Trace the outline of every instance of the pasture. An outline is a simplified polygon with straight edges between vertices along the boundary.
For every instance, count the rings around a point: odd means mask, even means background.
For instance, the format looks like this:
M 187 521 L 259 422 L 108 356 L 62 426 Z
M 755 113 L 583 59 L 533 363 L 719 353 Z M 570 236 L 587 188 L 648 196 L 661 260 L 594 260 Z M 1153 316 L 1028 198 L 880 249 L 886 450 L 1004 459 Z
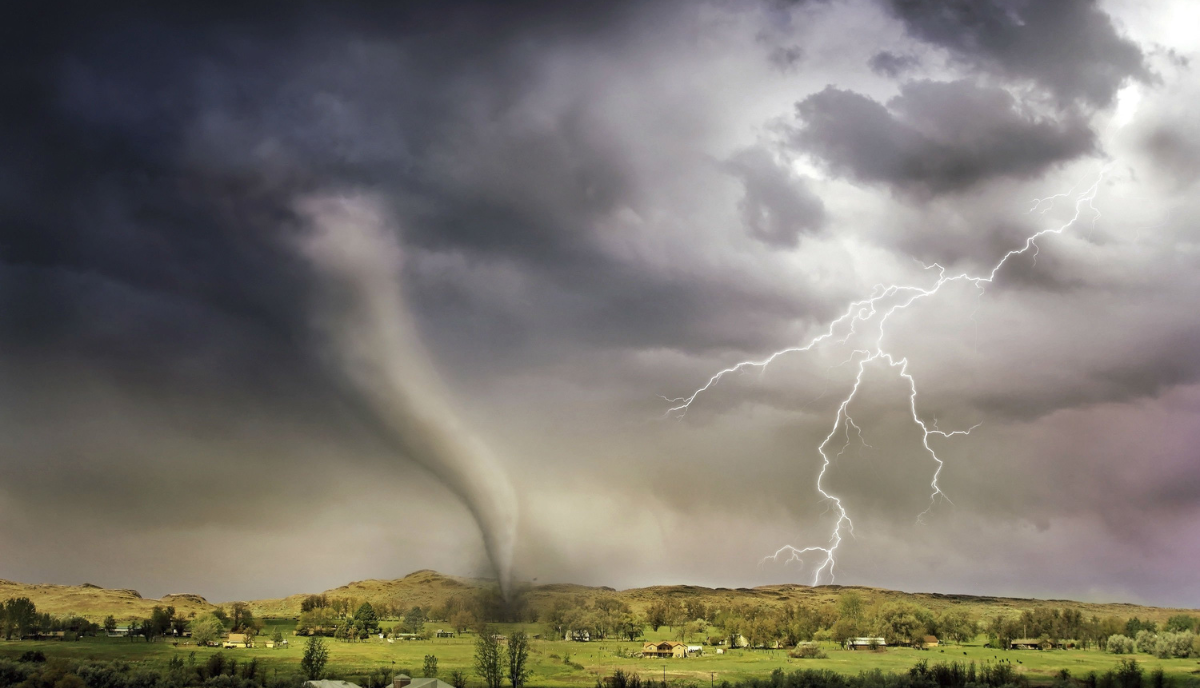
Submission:
M 954 645 L 928 650 L 893 648 L 878 652 L 843 650 L 832 643 L 825 646 L 826 659 L 793 659 L 783 650 L 733 650 L 721 655 L 706 646 L 706 656 L 667 660 L 640 659 L 641 642 L 573 642 L 537 638 L 531 642 L 532 686 L 557 687 L 594 686 L 599 676 L 609 675 L 617 668 L 674 685 L 700 685 L 769 674 L 773 669 L 819 668 L 849 674 L 877 669 L 887 672 L 905 672 L 918 661 L 1008 662 L 1035 683 L 1048 683 L 1059 670 L 1066 669 L 1078 678 L 1114 667 L 1122 657 L 1093 650 L 999 651 L 978 644 Z M 0 656 L 14 659 L 27 650 L 41 650 L 50 658 L 128 661 L 162 667 L 175 655 L 187 662 L 202 662 L 219 650 L 240 663 L 255 658 L 270 674 L 297 674 L 306 638 L 291 635 L 295 623 L 289 619 L 267 619 L 258 647 L 243 649 L 201 648 L 167 639 L 152 643 L 124 638 L 85 638 L 77 642 L 45 641 L 0 641 Z M 473 674 L 474 634 L 452 638 L 387 642 L 377 638 L 354 643 L 325 639 L 330 652 L 326 675 L 356 682 L 371 672 L 394 670 L 419 676 L 425 655 L 437 656 L 439 676 L 445 679 L 455 669 L 469 673 L 471 687 L 482 684 Z M 1193 659 L 1158 659 L 1143 653 L 1134 656 L 1147 671 L 1160 667 L 1180 685 L 1200 681 L 1200 661 Z M 269 649 L 260 645 L 278 628 L 291 643 L 288 649 Z M 656 633 L 648 632 L 648 640 L 670 639 L 666 627 Z M 509 633 L 520 626 L 498 625 L 499 633 Z M 528 626 L 529 633 L 541 633 L 541 627 Z M 440 626 L 430 623 L 429 631 Z

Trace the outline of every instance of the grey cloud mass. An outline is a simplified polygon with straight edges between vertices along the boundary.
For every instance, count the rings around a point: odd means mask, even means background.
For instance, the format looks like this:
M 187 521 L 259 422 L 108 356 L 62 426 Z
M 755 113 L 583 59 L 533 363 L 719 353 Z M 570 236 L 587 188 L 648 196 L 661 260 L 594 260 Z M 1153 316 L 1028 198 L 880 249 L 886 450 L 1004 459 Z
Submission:
M 210 3 L 200 6 L 7 3 L 0 17 L 0 427 L 0 579 L 132 586 L 146 594 L 191 591 L 220 600 L 284 595 L 425 568 L 488 576 L 511 556 L 513 578 L 626 586 L 681 582 L 726 586 L 810 580 L 810 569 L 758 565 L 781 545 L 826 542 L 832 522 L 814 487 L 822 441 L 853 378 L 852 352 L 882 337 L 920 383 L 917 411 L 943 428 L 980 427 L 968 437 L 936 438 L 948 501 L 927 513 L 931 462 L 908 413 L 909 387 L 886 363 L 869 367 L 851 409 L 866 441 L 850 436 L 828 479 L 854 512 L 857 537 L 840 552 L 838 582 L 941 591 L 1118 599 L 1195 606 L 1200 549 L 1167 536 L 1200 528 L 1200 357 L 1200 203 L 1194 198 L 1198 45 L 1186 32 L 1187 2 L 1152 10 L 1125 2 L 657 2 L 642 3 Z M 689 394 L 722 368 L 811 340 L 852 303 L 891 283 L 930 287 L 937 270 L 984 272 L 1033 233 L 1070 222 L 1076 194 L 1103 174 L 1092 210 L 1007 264 L 983 290 L 958 282 L 871 330 L 774 360 L 765 371 L 724 376 L 679 420 L 663 420 L 667 399 Z M 317 256 L 298 249 L 323 217 L 313 199 L 369 200 L 371 249 L 339 263 L 342 232 L 326 232 Z M 436 408 L 446 435 L 488 460 L 488 471 L 445 470 L 420 412 Z
M 1059 121 L 1023 111 L 1016 99 L 1004 89 L 980 86 L 970 81 L 917 81 L 904 84 L 899 94 L 885 105 L 859 93 L 829 87 L 797 103 L 797 113 L 803 124 L 795 136 L 796 147 L 819 158 L 833 172 L 863 182 L 883 183 L 898 189 L 934 194 L 965 190 L 994 177 L 1030 177 L 1044 172 L 1047 167 L 1093 152 L 1096 140 L 1086 121 L 1073 115 Z
M 1061 102 L 1081 101 L 1094 106 L 1109 105 L 1121 84 L 1130 79 L 1148 81 L 1153 78 L 1141 48 L 1118 33 L 1111 18 L 1095 0 L 1066 0 L 1056 2 L 985 0 L 978 2 L 967 0 L 889 0 L 890 8 L 914 37 L 945 49 L 955 58 L 970 66 L 1013 78 L 1031 80 L 1046 89 Z

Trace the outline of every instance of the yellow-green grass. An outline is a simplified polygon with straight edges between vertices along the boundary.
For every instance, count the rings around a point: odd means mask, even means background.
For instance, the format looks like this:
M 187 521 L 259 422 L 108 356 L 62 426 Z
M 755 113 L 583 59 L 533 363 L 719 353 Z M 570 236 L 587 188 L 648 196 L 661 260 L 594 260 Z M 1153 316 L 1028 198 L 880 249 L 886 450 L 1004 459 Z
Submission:
M 775 669 L 818 668 L 849 674 L 878 669 L 887 672 L 904 672 L 919 660 L 978 662 L 1009 661 L 1035 683 L 1047 681 L 1063 667 L 1077 677 L 1113 668 L 1123 657 L 1092 650 L 999 651 L 977 645 L 947 646 L 931 650 L 891 648 L 881 652 L 843 650 L 831 644 L 824 648 L 827 659 L 790 659 L 784 650 L 734 650 L 721 655 L 706 647 L 707 656 L 667 660 L 653 660 L 619 656 L 622 652 L 631 655 L 641 650 L 641 642 L 606 641 L 585 643 L 538 639 L 531 643 L 532 685 L 550 687 L 593 686 L 598 675 L 608 675 L 618 668 L 650 678 L 686 679 L 698 682 L 736 680 L 754 676 L 765 676 Z M 187 662 L 193 651 L 198 663 L 219 650 L 242 663 L 256 657 L 267 672 L 297 673 L 306 638 L 291 635 L 292 621 L 271 619 L 263 632 L 263 641 L 279 628 L 292 645 L 286 649 L 257 648 L 221 650 L 162 641 L 154 643 L 115 638 L 89 638 L 76 642 L 0 642 L 0 656 L 13 658 L 28 650 L 40 649 L 49 657 L 137 662 L 157 667 L 164 666 L 171 657 L 180 656 Z M 349 643 L 325 639 L 330 650 L 329 675 L 351 680 L 381 668 L 420 672 L 425 655 L 437 656 L 440 675 L 444 677 L 455 669 L 472 674 L 475 636 L 469 634 L 455 638 L 388 642 L 378 639 Z M 1194 659 L 1161 660 L 1141 653 L 1133 657 L 1149 671 L 1161 666 L 1168 675 L 1195 680 L 1200 674 L 1200 662 Z M 650 635 L 652 639 L 669 636 L 666 628 Z M 500 633 L 511 633 L 518 626 L 499 626 Z M 584 668 L 577 669 L 565 663 L 566 656 Z M 542 629 L 529 626 L 528 631 L 537 632 Z

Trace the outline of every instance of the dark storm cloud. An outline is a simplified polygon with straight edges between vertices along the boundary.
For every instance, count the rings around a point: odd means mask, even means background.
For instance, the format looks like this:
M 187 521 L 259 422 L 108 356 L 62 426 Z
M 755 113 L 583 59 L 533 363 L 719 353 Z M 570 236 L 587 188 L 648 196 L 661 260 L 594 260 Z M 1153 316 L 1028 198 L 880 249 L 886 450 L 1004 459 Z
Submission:
M 868 62 L 868 66 L 877 74 L 895 79 L 920 66 L 920 60 L 915 55 L 899 54 L 889 51 L 880 51 L 872 56 Z
M 1095 106 L 1108 105 L 1123 82 L 1132 78 L 1145 82 L 1153 79 L 1138 44 L 1118 34 L 1110 17 L 1101 10 L 1093 0 L 1066 0 L 1051 2 L 1032 0 L 890 0 L 889 7 L 914 37 L 944 48 L 955 58 L 971 67 L 991 71 L 1010 78 L 1032 80 L 1049 91 L 1062 103 L 1079 101 Z
M 801 235 L 820 230 L 826 222 L 824 206 L 820 199 L 808 189 L 804 180 L 775 161 L 769 152 L 761 148 L 752 148 L 740 152 L 725 162 L 723 166 L 729 173 L 739 178 L 745 189 L 744 195 L 738 206 L 744 224 L 751 235 L 767 244 L 780 247 L 796 247 Z
M 0 9 L 0 70 L 9 89 L 0 116 L 0 515 L 53 513 L 0 534 L 0 546 L 31 555 L 5 564 L 29 579 L 104 568 L 113 584 L 174 587 L 180 571 L 235 598 L 249 588 L 284 594 L 435 565 L 485 573 L 480 538 L 460 500 L 417 467 L 396 462 L 398 445 L 351 393 L 313 325 L 323 299 L 345 293 L 293 250 L 308 224 L 297 199 L 372 199 L 403 252 L 403 268 L 375 291 L 392 317 L 411 307 L 415 324 L 394 325 L 429 349 L 431 364 L 406 362 L 383 340 L 359 385 L 421 365 L 447 378 L 446 404 L 497 454 L 521 500 L 516 569 L 608 584 L 796 579 L 796 572 L 754 568 L 776 546 L 827 542 L 825 503 L 813 497 L 817 453 L 852 374 L 850 344 L 823 346 L 717 383 L 682 422 L 658 422 L 664 397 L 687 393 L 730 363 L 805 342 L 877 282 L 930 283 L 911 258 L 983 266 L 1065 211 L 1026 215 L 1025 199 L 1066 190 L 1090 163 L 1059 167 L 1116 144 L 1098 107 L 1123 80 L 1149 78 L 1140 54 L 1093 5 L 985 7 L 847 3 L 379 3 L 164 6 L 82 4 L 57 16 L 32 5 Z M 881 365 L 854 406 L 868 446 L 850 440 L 835 477 L 862 517 L 863 541 L 847 543 L 848 575 L 863 583 L 962 588 L 1038 579 L 1077 592 L 1078 552 L 1034 572 L 984 568 L 958 548 L 1044 555 L 1079 532 L 1055 530 L 1065 518 L 1090 525 L 1123 478 L 1111 444 L 1161 444 L 1138 428 L 1106 421 L 1085 432 L 1054 422 L 1167 397 L 1200 371 L 1189 312 L 1193 251 L 1162 248 L 1194 239 L 1183 195 L 1168 227 L 1127 242 L 1131 207 L 1150 209 L 1159 189 L 1131 183 L 1132 169 L 1101 193 L 1102 222 L 1044 242 L 1039 259 L 1013 263 L 984 295 L 965 287 L 895 318 L 883 342 L 909 358 L 922 386 L 918 410 L 952 428 L 983 421 L 986 432 L 947 445 L 946 488 L 958 506 L 952 533 L 899 530 L 926 506 L 929 459 L 913 434 L 906 383 Z M 1192 136 L 1184 112 L 1129 136 L 1181 187 L 1194 177 L 1181 151 Z M 1186 495 L 1162 491 L 1172 460 L 1189 457 L 1162 444 L 1139 465 L 1139 494 L 1188 507 Z M 338 323 L 328 323 L 350 352 L 387 318 Z M 1086 60 L 1036 42 L 1053 28 L 1085 49 Z M 799 152 L 855 185 L 798 173 Z M 954 573 L 913 571 L 913 550 L 930 561 L 959 559 Z M 1096 475 L 1063 497 L 1046 476 Z M 212 567 L 231 556 L 246 560 L 247 575 L 231 580 Z M 1192 401 L 1184 396 L 1154 409 L 1149 427 Z M 419 513 L 419 528 L 395 528 L 395 507 Z M 1128 508 L 1116 517 L 1147 533 L 1152 521 Z M 345 266 L 346 283 L 393 267 Z M 1128 540 L 1087 540 L 1118 556 Z M 305 556 L 315 574 L 276 563 Z M 79 525 L 103 511 L 102 535 Z M 1137 589 L 1157 596 L 1161 582 L 1139 580 Z M 1030 542 L 1021 523 L 1048 524 Z M 1081 450 L 1076 437 L 1104 437 Z M 1170 571 L 1195 569 L 1177 556 Z
M 1027 178 L 1040 174 L 1051 166 L 1091 152 L 1095 147 L 1094 135 L 1085 120 L 1071 114 L 1058 121 L 1026 112 L 1008 91 L 963 80 L 951 82 L 920 81 L 903 84 L 900 94 L 885 105 L 861 94 L 831 86 L 797 103 L 797 113 L 804 125 L 795 132 L 794 145 L 813 155 L 834 173 L 867 183 L 883 183 L 900 190 L 929 194 L 956 193 L 997 177 Z

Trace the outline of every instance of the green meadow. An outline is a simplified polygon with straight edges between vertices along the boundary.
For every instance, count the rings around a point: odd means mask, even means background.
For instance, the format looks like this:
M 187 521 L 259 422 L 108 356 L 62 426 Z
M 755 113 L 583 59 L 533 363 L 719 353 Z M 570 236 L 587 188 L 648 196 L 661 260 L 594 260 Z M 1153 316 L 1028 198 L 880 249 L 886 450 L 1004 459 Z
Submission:
M 720 655 L 706 646 L 706 656 L 667 660 L 638 659 L 634 656 L 642 648 L 642 642 L 576 642 L 536 639 L 531 642 L 532 685 L 545 687 L 592 686 L 618 668 L 658 681 L 665 677 L 669 684 L 703 684 L 765 676 L 775 669 L 818 668 L 849 674 L 878 669 L 887 672 L 905 672 L 918 661 L 1009 662 L 1034 683 L 1049 683 L 1057 672 L 1066 668 L 1076 679 L 1111 669 L 1124 657 L 1093 650 L 997 650 L 977 644 L 950 645 L 928 650 L 892 648 L 877 652 L 844 650 L 832 643 L 824 644 L 825 659 L 793 659 L 783 650 L 732 650 Z M 290 619 L 267 619 L 259 645 L 279 628 L 291 646 L 285 649 L 252 648 L 240 649 L 200 648 L 166 639 L 151 643 L 138 639 L 96 637 L 73 642 L 51 641 L 0 641 L 0 656 L 14 659 L 29 650 L 41 650 L 50 658 L 117 660 L 163 668 L 173 656 L 199 664 L 218 651 L 241 663 L 255 658 L 270 676 L 297 673 L 306 638 L 291 635 L 295 622 Z M 474 634 L 451 638 L 387 642 L 378 638 L 350 643 L 326 638 L 330 653 L 327 675 L 357 682 L 373 672 L 398 670 L 419 676 L 425 655 L 437 656 L 439 675 L 444 678 L 456 669 L 473 674 Z M 1196 659 L 1158 659 L 1146 653 L 1133 656 L 1148 671 L 1161 667 L 1179 686 L 1200 681 L 1200 662 Z M 647 628 L 647 640 L 671 639 L 667 628 L 656 634 Z M 500 633 L 510 633 L 521 625 L 497 625 Z M 525 627 L 531 634 L 543 631 L 539 625 Z M 432 631 L 443 626 L 430 623 L 426 629 Z M 470 686 L 481 685 L 473 675 Z

